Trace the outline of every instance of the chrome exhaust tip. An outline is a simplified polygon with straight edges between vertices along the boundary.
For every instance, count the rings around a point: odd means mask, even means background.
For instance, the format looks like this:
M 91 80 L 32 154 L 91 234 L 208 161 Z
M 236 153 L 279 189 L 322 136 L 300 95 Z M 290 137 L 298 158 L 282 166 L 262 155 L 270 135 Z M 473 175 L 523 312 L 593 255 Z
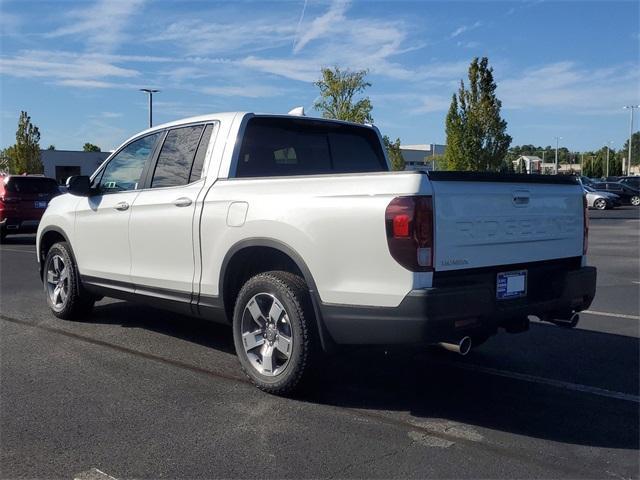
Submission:
M 569 315 L 565 317 L 556 318 L 552 316 L 546 316 L 541 318 L 541 320 L 548 322 L 560 327 L 565 328 L 572 328 L 576 327 L 580 319 L 578 312 L 574 312 Z
M 463 356 L 467 355 L 471 349 L 472 345 L 472 339 L 468 336 L 464 336 L 466 337 L 461 338 L 457 344 L 453 343 L 443 342 L 439 342 L 438 345 L 446 350 L 457 353 Z

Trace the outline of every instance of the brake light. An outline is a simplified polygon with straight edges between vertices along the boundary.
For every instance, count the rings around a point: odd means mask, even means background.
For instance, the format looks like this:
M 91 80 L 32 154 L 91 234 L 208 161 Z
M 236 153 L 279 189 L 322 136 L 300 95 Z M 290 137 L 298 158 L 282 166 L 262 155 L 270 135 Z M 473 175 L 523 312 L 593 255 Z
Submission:
M 586 195 L 583 195 L 583 255 L 587 255 L 588 245 L 589 219 L 588 209 L 588 205 Z
M 433 271 L 433 209 L 432 198 L 428 196 L 411 196 L 409 197 L 398 197 L 392 200 L 386 209 L 385 215 L 387 238 L 389 250 L 393 258 L 404 267 L 411 271 Z

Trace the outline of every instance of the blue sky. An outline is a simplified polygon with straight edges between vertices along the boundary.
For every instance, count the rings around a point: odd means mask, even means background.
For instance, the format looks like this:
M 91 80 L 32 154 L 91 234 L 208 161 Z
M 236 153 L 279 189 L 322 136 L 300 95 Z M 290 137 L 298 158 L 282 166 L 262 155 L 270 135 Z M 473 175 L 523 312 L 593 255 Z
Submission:
M 640 103 L 640 2 L 550 1 L 476 1 L 472 2 L 402 1 L 209 1 L 95 0 L 73 1 L 0 0 L 1 147 L 13 143 L 19 110 L 27 110 L 42 132 L 41 147 L 53 144 L 59 149 L 79 149 L 87 141 L 111 150 L 129 136 L 147 126 L 147 103 L 139 88 L 151 86 L 163 90 L 154 98 L 154 123 L 210 112 L 237 110 L 283 113 L 302 104 L 310 115 L 317 91 L 313 84 L 322 66 L 369 69 L 374 120 L 382 132 L 407 144 L 445 142 L 444 120 L 450 99 L 473 56 L 488 56 L 492 64 L 513 144 L 554 144 L 553 136 L 562 136 L 561 144 L 573 150 L 594 149 L 610 141 L 619 149 L 628 135 L 628 112 L 621 106 Z

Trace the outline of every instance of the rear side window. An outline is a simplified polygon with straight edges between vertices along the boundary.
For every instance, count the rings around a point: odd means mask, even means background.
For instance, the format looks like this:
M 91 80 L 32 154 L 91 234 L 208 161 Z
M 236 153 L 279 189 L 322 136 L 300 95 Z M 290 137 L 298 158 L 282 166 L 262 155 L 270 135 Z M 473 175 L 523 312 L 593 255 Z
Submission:
M 387 167 L 382 149 L 376 132 L 370 128 L 324 121 L 285 118 L 255 117 L 248 122 L 240 150 L 236 173 L 236 177 L 254 177 L 304 175 L 335 173 L 353 173 L 387 171 Z
M 210 124 L 206 126 L 199 143 L 189 177 L 189 183 L 199 180 L 201 178 L 204 161 L 206 153 L 211 137 L 214 125 Z
M 203 130 L 203 125 L 198 126 L 184 127 L 170 130 L 167 135 L 159 155 L 151 185 L 152 188 L 172 187 L 173 186 L 186 185 L 189 181 L 190 172 Z
M 37 194 L 44 193 L 49 194 L 58 192 L 58 186 L 56 181 L 50 178 L 32 177 L 10 177 L 6 186 L 6 190 L 9 192 L 21 194 Z

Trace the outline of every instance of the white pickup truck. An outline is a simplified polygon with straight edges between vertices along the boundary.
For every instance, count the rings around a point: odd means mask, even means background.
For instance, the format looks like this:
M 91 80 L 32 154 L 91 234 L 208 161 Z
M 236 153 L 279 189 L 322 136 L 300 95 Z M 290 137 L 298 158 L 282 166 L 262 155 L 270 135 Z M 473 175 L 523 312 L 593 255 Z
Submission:
M 70 177 L 67 193 L 51 200 L 37 232 L 37 253 L 47 301 L 54 315 L 63 318 L 82 318 L 102 296 L 142 301 L 190 315 L 231 324 L 240 365 L 258 388 L 274 393 L 291 392 L 325 353 L 341 345 L 440 345 L 463 354 L 503 328 L 512 333 L 527 330 L 530 315 L 564 326 L 575 326 L 578 312 L 589 306 L 595 294 L 596 270 L 586 265 L 588 223 L 582 188 L 572 177 L 446 172 L 392 172 L 376 127 L 297 116 L 224 113 L 191 118 L 155 127 L 129 138 L 90 177 Z

